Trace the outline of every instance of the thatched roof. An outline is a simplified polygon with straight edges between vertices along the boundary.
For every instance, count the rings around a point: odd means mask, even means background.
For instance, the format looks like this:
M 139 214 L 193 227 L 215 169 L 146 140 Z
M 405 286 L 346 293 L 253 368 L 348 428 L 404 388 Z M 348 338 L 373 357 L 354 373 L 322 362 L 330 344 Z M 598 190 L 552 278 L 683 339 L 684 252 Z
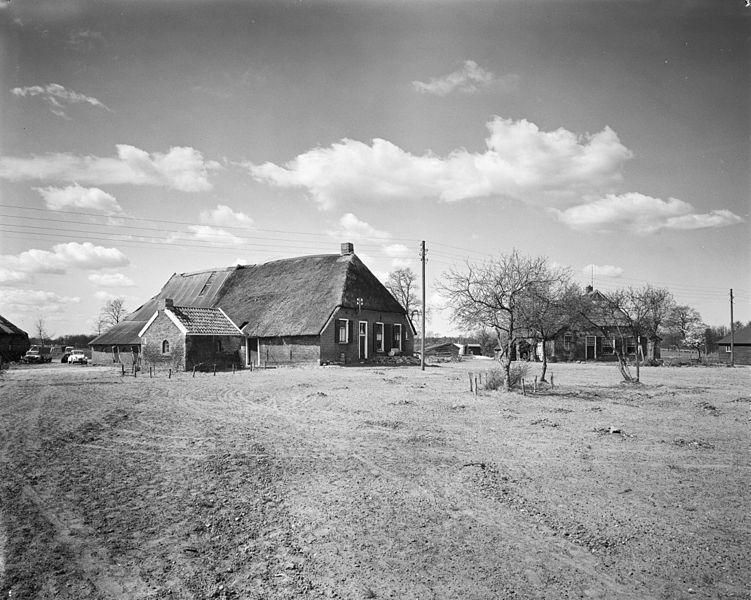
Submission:
M 22 330 L 18 327 L 0 315 L 0 335 L 18 335 L 28 337 L 26 332 Z
M 318 335 L 335 309 L 341 307 L 357 308 L 357 299 L 362 298 L 362 308 L 371 310 L 404 314 L 404 310 L 383 285 L 355 254 L 325 254 L 278 260 L 258 265 L 244 265 L 221 269 L 173 275 L 159 293 L 127 317 L 125 322 L 138 322 L 143 325 L 156 311 L 159 300 L 172 299 L 175 306 L 221 308 L 233 322 L 251 337 L 272 337 L 310 335 Z

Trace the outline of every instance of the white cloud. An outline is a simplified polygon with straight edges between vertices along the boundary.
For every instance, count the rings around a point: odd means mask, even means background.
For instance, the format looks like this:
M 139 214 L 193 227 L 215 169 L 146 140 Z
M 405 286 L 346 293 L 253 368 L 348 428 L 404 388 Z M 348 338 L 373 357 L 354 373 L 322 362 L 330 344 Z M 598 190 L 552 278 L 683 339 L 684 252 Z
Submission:
M 343 242 L 368 241 L 381 241 L 388 240 L 391 236 L 388 232 L 377 230 L 368 223 L 361 220 L 352 213 L 346 213 L 339 220 L 340 228 L 336 231 L 329 232 L 329 236 L 339 239 Z
M 94 297 L 102 303 L 110 301 L 122 297 L 112 293 L 103 290 L 99 290 L 94 293 Z
M 326 148 L 313 148 L 281 166 L 273 163 L 246 164 L 255 180 L 279 187 L 304 188 L 322 208 L 330 208 L 338 202 L 355 199 L 391 199 L 414 200 L 425 198 L 437 198 L 449 202 L 504 195 L 530 202 L 555 199 L 568 200 L 585 192 L 611 186 L 620 180 L 622 164 L 633 155 L 620 141 L 616 133 L 608 127 L 596 134 L 580 136 L 562 128 L 551 132 L 541 131 L 535 124 L 525 120 L 516 121 L 496 117 L 487 124 L 489 135 L 486 139 L 486 151 L 478 154 L 459 148 L 443 158 L 430 153 L 419 156 L 414 155 L 383 139 L 374 139 L 370 145 L 347 138 Z
M 167 239 L 167 243 L 173 243 L 181 241 L 190 241 L 206 243 L 223 246 L 231 245 L 238 246 L 244 243 L 242 239 L 223 229 L 206 225 L 192 225 L 187 227 L 187 232 L 172 233 Z
M 80 302 L 80 297 L 63 296 L 54 292 L 49 291 L 12 288 L 3 291 L 3 306 L 5 311 L 25 314 L 42 315 L 46 313 L 55 313 L 59 311 L 69 304 Z
M 89 281 L 90 281 L 96 285 L 104 287 L 131 287 L 135 285 L 131 279 L 121 273 L 93 273 L 88 276 Z
M 628 193 L 618 195 L 610 194 L 596 201 L 571 207 L 564 210 L 552 209 L 560 221 L 574 229 L 589 231 L 602 231 L 625 230 L 637 234 L 646 235 L 665 229 L 673 229 L 682 230 L 721 227 L 735 224 L 744 221 L 741 217 L 727 210 L 716 210 L 703 214 L 697 213 L 690 203 L 674 198 L 664 200 L 637 193 Z
M 0 266 L 0 285 L 15 285 L 21 283 L 27 283 L 31 281 L 30 274 L 22 271 L 8 269 Z
M 118 144 L 116 158 L 89 156 L 78 156 L 67 153 L 55 153 L 27 158 L 5 156 L 0 158 L 0 178 L 13 181 L 30 180 L 53 180 L 91 184 L 112 184 L 157 185 L 188 192 L 205 191 L 213 188 L 208 178 L 209 172 L 221 168 L 218 162 L 205 160 L 200 152 L 190 147 L 173 147 L 166 153 L 150 153 L 130 145 Z
M 611 278 L 617 278 L 622 276 L 623 272 L 623 268 L 611 265 L 599 265 L 589 264 L 582 268 L 582 273 L 588 277 L 590 277 L 593 273 L 596 276 Z
M 221 227 L 252 227 L 254 223 L 253 219 L 249 216 L 241 212 L 237 212 L 228 206 L 219 204 L 215 209 L 202 211 L 199 217 L 201 223 L 208 225 L 213 225 Z
M 130 261 L 121 251 L 115 248 L 108 248 L 93 245 L 89 242 L 80 243 L 76 242 L 71 242 L 54 245 L 52 251 L 35 249 L 31 249 L 16 255 L 6 255 L 0 256 L 0 261 L 6 269 L 24 273 L 39 273 L 62 274 L 71 268 L 95 270 L 105 268 L 126 266 Z
M 11 92 L 15 95 L 21 97 L 28 97 L 40 96 L 49 106 L 52 113 L 63 118 L 70 119 L 64 110 L 66 105 L 75 104 L 87 104 L 112 112 L 106 105 L 96 98 L 89 96 L 67 89 L 63 86 L 55 83 L 52 83 L 45 86 L 32 86 L 12 88 Z
M 120 215 L 124 212 L 114 196 L 98 188 L 86 188 L 76 184 L 62 188 L 53 187 L 39 188 L 33 188 L 40 193 L 44 199 L 47 207 L 52 210 L 63 210 L 67 208 L 76 208 L 99 211 L 109 215 Z
M 441 77 L 432 78 L 427 82 L 413 81 L 412 86 L 417 92 L 441 96 L 445 96 L 456 91 L 469 94 L 474 93 L 497 82 L 508 88 L 516 87 L 519 78 L 514 75 L 505 76 L 501 80 L 497 79 L 493 73 L 480 67 L 475 61 L 466 60 L 460 69 Z
M 414 252 L 410 248 L 403 244 L 396 244 L 391 244 L 387 246 L 384 246 L 384 251 L 389 257 L 398 258 L 402 258 Z

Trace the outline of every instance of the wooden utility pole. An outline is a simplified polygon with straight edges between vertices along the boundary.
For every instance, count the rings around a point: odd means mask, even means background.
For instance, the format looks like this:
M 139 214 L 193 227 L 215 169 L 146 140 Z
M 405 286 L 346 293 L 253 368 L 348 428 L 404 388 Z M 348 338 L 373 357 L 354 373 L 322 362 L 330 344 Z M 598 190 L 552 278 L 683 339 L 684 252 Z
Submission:
M 733 294 L 733 290 L 731 287 L 730 292 L 730 333 L 731 337 L 730 342 L 730 365 L 734 367 L 734 318 L 733 305 L 734 299 Z
M 425 370 L 425 330 L 426 294 L 426 255 L 425 242 L 424 239 L 421 243 L 420 252 L 422 277 L 421 288 L 422 295 L 421 326 L 421 370 Z

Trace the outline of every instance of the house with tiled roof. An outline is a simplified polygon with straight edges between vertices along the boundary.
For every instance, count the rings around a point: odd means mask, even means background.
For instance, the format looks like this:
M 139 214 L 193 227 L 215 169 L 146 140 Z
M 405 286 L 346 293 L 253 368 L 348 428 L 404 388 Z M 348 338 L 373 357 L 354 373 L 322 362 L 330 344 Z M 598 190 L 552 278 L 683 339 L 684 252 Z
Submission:
M 185 347 L 175 354 L 170 343 L 170 355 L 177 356 L 186 351 L 183 368 L 189 368 L 192 360 L 187 344 L 198 344 L 201 335 L 230 335 L 216 331 L 201 333 L 196 329 L 206 323 L 224 326 L 217 312 L 202 312 L 198 309 L 218 310 L 244 335 L 244 345 L 237 350 L 240 364 L 270 366 L 305 363 L 331 363 L 348 364 L 366 362 L 391 354 L 413 354 L 415 331 L 405 310 L 378 279 L 355 254 L 353 243 L 343 243 L 339 254 L 325 254 L 290 258 L 253 265 L 237 265 L 232 267 L 172 275 L 159 293 L 136 310 L 108 332 L 91 341 L 93 363 L 112 363 L 115 349 L 138 327 L 139 350 L 146 362 L 158 359 L 151 339 L 148 344 L 143 340 L 155 335 L 154 325 L 173 332 L 181 331 L 177 321 L 184 327 Z M 144 329 L 166 300 L 172 302 L 169 319 L 172 325 L 161 319 Z M 222 352 L 229 351 L 223 340 Z
M 190 370 L 196 367 L 202 367 L 223 369 L 242 366 L 241 352 L 245 345 L 245 337 L 241 330 L 230 320 L 221 308 L 176 306 L 171 298 L 166 298 L 158 301 L 155 312 L 139 331 L 142 361 L 151 366 L 168 366 L 176 370 Z

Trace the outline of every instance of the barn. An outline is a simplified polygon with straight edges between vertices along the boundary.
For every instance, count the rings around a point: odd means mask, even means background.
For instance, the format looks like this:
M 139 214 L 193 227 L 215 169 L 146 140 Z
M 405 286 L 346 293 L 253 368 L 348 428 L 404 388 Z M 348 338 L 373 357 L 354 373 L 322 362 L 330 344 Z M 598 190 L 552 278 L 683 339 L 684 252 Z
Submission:
M 734 332 L 733 353 L 733 363 L 737 365 L 751 365 L 751 324 Z M 718 341 L 718 352 L 719 360 L 730 365 L 731 359 L 731 336 L 728 335 Z
M 0 362 L 18 361 L 26 352 L 30 346 L 28 334 L 0 315 Z
M 255 265 L 239 265 L 227 268 L 175 274 L 166 282 L 161 291 L 111 330 L 91 341 L 93 362 L 112 362 L 112 351 L 108 354 L 105 348 L 123 343 L 133 346 L 132 332 L 136 331 L 137 353 L 144 353 L 143 327 L 159 310 L 159 303 L 170 300 L 173 307 L 219 309 L 242 334 L 244 343 L 236 351 L 241 365 L 271 366 L 294 364 L 363 363 L 391 354 L 412 354 L 415 331 L 403 308 L 357 256 L 352 243 L 343 243 L 339 253 L 288 258 Z

